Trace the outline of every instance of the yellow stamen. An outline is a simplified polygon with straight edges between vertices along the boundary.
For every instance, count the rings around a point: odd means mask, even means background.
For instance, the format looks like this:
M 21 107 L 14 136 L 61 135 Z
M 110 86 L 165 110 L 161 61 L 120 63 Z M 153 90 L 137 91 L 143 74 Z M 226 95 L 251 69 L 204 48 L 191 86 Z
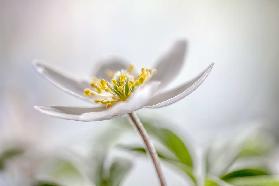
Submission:
M 94 95 L 93 94 L 93 93 L 90 89 L 86 88 L 85 90 L 84 88 L 84 95 L 89 97 L 90 96 Z
M 134 65 L 130 65 L 127 69 L 128 70 L 122 70 L 112 75 L 113 79 L 109 82 L 103 79 L 95 79 L 90 82 L 91 90 L 90 88 L 84 89 L 84 95 L 92 98 L 93 101 L 102 104 L 107 106 L 105 107 L 110 107 L 121 101 L 126 101 L 138 87 L 142 86 L 145 82 L 149 80 L 153 74 L 154 70 L 146 68 L 142 68 L 139 74 L 137 75 L 133 73 L 134 69 Z
M 102 88 L 99 86 L 99 84 L 98 80 L 93 80 L 90 82 L 90 86 L 95 89 L 98 93 L 101 93 L 102 92 Z

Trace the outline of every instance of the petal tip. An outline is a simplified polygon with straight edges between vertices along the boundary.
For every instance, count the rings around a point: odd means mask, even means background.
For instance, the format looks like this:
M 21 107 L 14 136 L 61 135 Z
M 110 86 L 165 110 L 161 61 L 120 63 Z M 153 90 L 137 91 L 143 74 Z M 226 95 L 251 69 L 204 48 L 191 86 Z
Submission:
M 45 67 L 40 60 L 34 60 L 32 63 L 36 70 L 40 73 L 42 73 L 44 71 Z
M 210 64 L 205 71 L 209 72 L 207 73 L 211 72 L 211 71 L 213 68 L 215 64 L 214 62 Z
M 161 101 L 156 101 L 152 100 L 152 102 L 148 105 L 144 107 L 149 108 L 158 108 L 170 105 L 182 99 L 196 90 L 204 81 L 210 73 L 214 65 L 214 63 L 211 63 L 202 73 L 190 81 L 180 86 L 170 90 L 154 96 L 157 96 L 154 98 Z
M 51 107 L 41 106 L 34 106 L 34 109 L 44 114 L 49 114 L 50 108 Z
M 187 47 L 187 40 L 183 39 L 181 39 L 177 40 L 174 44 L 174 47 L 176 51 L 182 52 L 186 52 L 185 51 Z
M 42 112 L 44 107 L 42 106 L 33 106 L 34 109 L 40 112 Z
M 47 114 L 47 110 L 46 107 L 42 106 L 34 106 L 33 108 L 37 111 L 44 114 Z
M 178 46 L 186 47 L 187 43 L 187 40 L 185 39 L 180 39 L 178 40 L 174 43 Z

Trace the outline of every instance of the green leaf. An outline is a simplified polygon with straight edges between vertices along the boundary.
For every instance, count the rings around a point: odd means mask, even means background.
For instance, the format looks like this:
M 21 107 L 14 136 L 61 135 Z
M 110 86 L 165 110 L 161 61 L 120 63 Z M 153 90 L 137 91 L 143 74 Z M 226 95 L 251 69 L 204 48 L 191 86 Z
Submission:
M 131 169 L 132 167 L 132 163 L 130 161 L 123 159 L 117 158 L 119 159 L 115 159 L 112 163 L 109 170 L 109 180 L 110 186 L 120 186 L 124 179 L 127 175 Z
M 212 149 L 210 148 L 208 148 L 205 152 L 204 161 L 204 165 L 205 173 L 206 175 L 210 174 L 213 166 L 213 163 L 211 159 L 212 151 L 211 153 Z
M 270 135 L 268 136 L 263 135 L 265 134 L 260 135 L 259 133 L 248 138 L 244 141 L 239 153 L 239 158 L 252 157 L 266 156 L 269 153 L 274 149 L 274 144 L 273 139 Z
M 173 131 L 167 128 L 156 126 L 154 123 L 160 123 L 160 126 L 164 124 L 162 121 L 154 121 L 147 119 L 140 118 L 148 134 L 156 139 L 163 145 L 172 153 L 173 153 L 180 162 L 192 168 L 193 168 L 193 162 L 190 151 L 188 149 L 187 145 L 185 144 L 183 139 L 177 134 Z M 128 121 L 124 121 L 127 124 L 123 126 L 131 126 L 126 122 Z M 128 128 L 132 129 L 132 126 Z M 121 124 L 123 121 L 123 120 L 122 119 Z
M 107 165 L 109 166 L 104 166 L 107 164 L 106 160 L 107 162 L 106 154 L 103 154 L 103 156 L 99 156 L 99 158 L 95 160 L 97 164 L 94 177 L 96 186 L 119 186 L 132 168 L 132 163 L 129 161 L 125 159 L 119 158 L 114 159 L 111 164 Z
M 186 145 L 182 139 L 174 132 L 169 129 L 165 128 L 160 128 L 155 126 L 151 123 L 146 121 L 143 121 L 144 125 L 147 130 L 147 132 L 153 136 L 157 139 L 169 150 L 175 155 L 180 162 L 192 168 L 193 167 L 193 163 L 191 155 Z
M 181 163 L 181 162 L 176 159 L 172 157 L 166 153 L 156 148 L 157 153 L 159 158 L 163 160 L 171 165 L 175 167 L 179 170 L 186 174 L 192 181 L 194 183 L 196 183 L 196 179 L 193 173 L 192 168 L 186 165 Z M 132 152 L 144 155 L 148 154 L 147 153 L 144 147 L 133 145 L 135 146 L 127 145 L 117 145 L 122 149 L 127 150 Z
M 38 182 L 33 185 L 36 186 L 63 186 L 61 185 L 53 182 L 47 181 L 38 181 Z
M 194 166 L 193 165 L 191 156 L 183 141 L 173 132 L 171 130 L 165 129 L 161 129 L 161 136 L 162 134 L 161 140 L 163 140 L 163 142 L 176 156 L 181 162 L 190 167 Z
M 134 145 L 117 145 L 117 147 L 121 148 L 121 149 L 130 151 L 135 153 L 142 154 L 146 155 L 147 153 L 145 148 L 140 146 Z M 169 161 L 177 161 L 177 160 L 171 157 L 157 148 L 156 147 L 156 151 L 158 155 L 158 157 L 162 159 L 162 160 Z
M 263 168 L 245 168 L 243 169 L 235 170 L 226 174 L 222 176 L 221 177 L 222 180 L 229 181 L 231 179 L 240 177 L 244 177 L 259 176 L 268 175 L 270 174 L 269 171 Z
M 254 177 L 236 178 L 229 182 L 235 186 L 279 186 L 279 179 L 271 176 L 258 176 Z
M 127 121 L 122 118 L 117 118 L 119 119 L 113 120 L 117 122 L 117 125 L 112 125 L 107 129 L 99 135 L 97 137 L 94 141 L 98 142 L 102 141 L 102 143 L 98 143 L 94 144 L 94 148 L 91 160 L 91 166 L 94 173 L 93 174 L 93 179 L 96 186 L 106 186 L 110 183 L 107 182 L 110 180 L 107 180 L 109 176 L 107 174 L 107 157 L 110 152 L 110 150 L 114 144 L 124 132 L 128 132 L 126 131 L 131 128 L 130 125 L 127 125 Z M 98 149 L 97 151 L 95 150 Z
M 178 162 L 172 162 L 172 165 L 179 169 L 181 171 L 190 178 L 192 182 L 196 185 L 197 184 L 197 180 L 192 169 L 193 168 L 191 168 L 184 164 L 182 164 Z
M 5 150 L 5 151 L 0 154 L 0 170 L 2 170 L 6 167 L 5 166 L 6 161 L 10 159 L 20 155 L 24 153 L 24 150 L 23 149 L 14 147 L 15 148 L 10 148 Z
M 220 184 L 215 181 L 211 179 L 207 178 L 205 181 L 205 182 L 204 186 L 220 186 Z
M 106 155 L 104 153 L 103 156 L 101 156 L 99 155 L 96 159 L 96 163 L 94 169 L 95 167 L 95 172 L 94 177 L 96 186 L 104 186 L 109 185 L 105 182 L 107 182 L 105 175 L 105 166 L 104 168 L 105 163 L 105 159 Z
M 55 165 L 52 168 L 51 174 L 56 175 L 54 176 L 58 178 L 61 177 L 67 177 L 80 176 L 81 173 L 80 172 L 77 168 L 71 161 L 67 160 L 65 160 L 59 159 L 55 161 Z
M 43 183 L 47 185 L 48 184 L 59 185 L 63 184 L 64 185 L 69 185 L 73 182 L 83 182 L 85 178 L 83 173 L 81 172 L 80 167 L 76 167 L 79 165 L 75 164 L 72 160 L 68 159 L 63 159 L 63 157 L 52 157 L 48 159 L 47 159 L 42 162 L 43 164 L 41 167 L 42 174 L 47 176 L 47 180 L 41 180 L 44 182 L 38 182 L 41 184 Z
M 162 151 L 157 151 L 158 155 L 160 158 L 184 173 L 186 175 L 192 180 L 195 185 L 197 181 L 193 173 L 193 161 L 190 152 L 187 147 L 182 138 L 177 135 L 176 133 L 169 129 L 161 127 L 157 127 L 154 123 L 154 121 L 150 120 L 142 119 L 141 117 L 141 120 L 148 134 L 152 137 L 158 140 L 162 145 L 162 146 L 166 148 L 164 152 L 164 154 Z M 145 153 L 145 149 L 141 147 L 137 147 L 137 146 L 129 150 L 134 150 L 134 152 L 141 153 L 141 154 Z M 127 124 L 123 126 L 131 126 L 126 122 L 128 121 L 121 121 L 126 123 Z M 160 126 L 164 124 L 160 121 L 159 120 Z M 130 130 L 133 127 L 129 127 Z M 169 152 L 169 154 L 165 152 L 165 151 Z

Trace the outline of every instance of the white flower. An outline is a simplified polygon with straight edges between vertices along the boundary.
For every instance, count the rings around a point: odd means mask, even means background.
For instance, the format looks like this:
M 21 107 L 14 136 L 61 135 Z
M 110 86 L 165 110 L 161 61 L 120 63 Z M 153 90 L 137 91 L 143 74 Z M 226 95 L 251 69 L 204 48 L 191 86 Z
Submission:
M 142 108 L 158 108 L 170 105 L 180 100 L 188 95 L 198 88 L 206 78 L 212 69 L 213 64 L 209 65 L 206 69 L 190 81 L 176 87 L 166 90 L 166 86 L 176 77 L 183 66 L 186 48 L 186 42 L 182 40 L 176 42 L 169 52 L 160 58 L 154 69 L 142 68 L 139 74 L 133 70 L 133 66 L 130 66 L 118 59 L 112 59 L 106 62 L 101 63 L 98 68 L 94 71 L 93 76 L 101 79 L 94 78 L 92 82 L 84 80 L 76 79 L 70 76 L 66 75 L 38 62 L 34 63 L 37 71 L 59 88 L 70 94 L 93 104 L 91 107 L 47 106 L 34 106 L 37 110 L 45 114 L 60 118 L 81 121 L 97 121 L 104 120 L 130 113 Z M 113 80 L 109 81 L 110 77 Z

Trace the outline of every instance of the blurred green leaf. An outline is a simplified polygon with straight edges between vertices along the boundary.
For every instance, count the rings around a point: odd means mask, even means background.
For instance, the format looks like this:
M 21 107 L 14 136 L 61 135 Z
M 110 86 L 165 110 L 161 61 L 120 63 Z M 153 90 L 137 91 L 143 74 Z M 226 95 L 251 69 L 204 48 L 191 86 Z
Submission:
M 180 162 L 192 168 L 193 167 L 193 163 L 191 155 L 186 145 L 183 140 L 174 132 L 169 129 L 165 128 L 156 127 L 151 121 L 143 120 L 143 123 L 148 133 L 154 137 L 160 142 L 177 157 Z
M 194 184 L 197 182 L 195 177 L 193 173 L 193 161 L 190 152 L 185 144 L 183 139 L 170 129 L 156 126 L 155 121 L 150 120 L 141 118 L 141 120 L 148 134 L 158 140 L 166 149 L 169 153 L 163 152 L 157 149 L 158 156 L 163 160 L 167 162 L 176 168 L 181 171 L 191 179 Z M 127 150 L 128 150 L 142 154 L 146 154 L 145 148 L 136 146 L 131 147 L 131 146 L 126 149 Z M 162 121 L 159 121 L 160 125 L 161 127 L 162 125 Z
M 136 145 L 117 145 L 117 147 L 121 148 L 121 149 L 130 151 L 136 153 L 141 154 L 145 154 L 146 156 L 146 149 L 143 147 Z M 158 157 L 162 159 L 162 160 L 169 161 L 175 161 L 179 162 L 179 161 L 172 157 L 171 157 L 157 148 L 156 147 L 156 151 L 158 155 Z
M 229 181 L 231 179 L 242 177 L 246 177 L 257 176 L 269 175 L 270 173 L 267 169 L 261 168 L 242 168 L 244 169 L 235 170 L 226 174 L 222 176 L 221 177 L 222 180 Z
M 98 165 L 96 168 L 95 176 L 94 177 L 96 186 L 118 186 L 122 183 L 124 179 L 132 168 L 132 163 L 128 160 L 120 158 L 115 158 L 112 162 L 108 167 L 104 166 L 106 165 L 106 156 L 105 154 L 97 160 L 98 164 Z
M 96 160 L 95 167 L 95 172 L 94 177 L 96 186 L 104 186 L 108 185 L 105 175 L 105 167 L 104 169 L 105 164 L 105 160 L 106 154 L 102 154 L 104 155 L 100 155 L 94 160 Z
M 211 179 L 207 178 L 205 181 L 205 182 L 204 186 L 220 186 L 220 184 L 215 181 Z
M 165 161 L 171 165 L 175 167 L 181 171 L 185 174 L 191 179 L 193 183 L 196 183 L 196 179 L 193 173 L 192 168 L 187 166 L 187 165 L 181 163 L 181 162 L 174 158 L 162 151 L 157 148 L 156 149 L 159 158 Z M 122 149 L 127 150 L 136 153 L 145 155 L 147 154 L 146 149 L 140 146 L 134 145 L 135 146 L 129 145 L 117 145 Z
M 205 169 L 207 174 L 212 174 L 221 176 L 225 174 L 236 164 L 245 162 L 249 162 L 250 166 L 257 167 L 268 167 L 264 158 L 271 153 L 273 149 L 274 145 L 273 141 L 271 136 L 268 136 L 258 132 L 252 134 L 244 139 L 242 139 L 241 143 L 233 143 L 236 141 L 229 139 L 222 143 L 221 146 L 215 146 L 213 145 L 208 147 L 207 151 L 205 153 Z
M 191 168 L 184 164 L 182 164 L 178 162 L 172 162 L 172 165 L 176 167 L 191 179 L 191 180 L 195 185 L 197 184 L 197 180 L 192 169 L 193 168 Z
M 5 151 L 0 154 L 0 170 L 2 170 L 6 167 L 5 166 L 6 161 L 10 159 L 20 155 L 24 153 L 24 150 L 20 148 L 14 147 L 15 148 L 10 148 L 5 150 Z
M 204 157 L 204 165 L 205 173 L 206 175 L 210 174 L 212 167 L 213 161 L 212 163 L 211 157 L 211 153 L 212 149 L 211 148 L 207 148 L 209 149 L 206 149 Z
M 265 136 L 258 134 L 257 134 L 248 138 L 244 141 L 242 146 L 239 152 L 239 158 L 252 157 L 264 156 L 271 152 L 274 148 L 273 137 L 269 135 L 268 138 Z
M 60 184 L 48 181 L 39 181 L 32 186 L 63 186 L 61 185 Z
M 44 184 L 57 185 L 58 183 L 58 186 L 63 185 L 74 185 L 70 183 L 81 183 L 85 181 L 85 178 L 80 166 L 77 162 L 75 162 L 71 159 L 61 157 L 61 156 L 53 157 L 44 160 L 43 164 L 40 169 L 40 175 L 47 176 L 47 180 L 43 180 L 37 183 Z
M 118 158 L 113 161 L 110 167 L 109 174 L 109 180 L 110 186 L 120 186 L 124 179 L 127 175 L 129 171 L 130 171 L 132 167 L 132 163 L 130 161 L 123 159 Z
M 93 179 L 95 183 L 96 186 L 109 186 L 108 174 L 107 165 L 107 154 L 108 156 L 110 150 L 115 143 L 123 134 L 131 129 L 131 127 L 129 123 L 127 123 L 127 120 L 122 118 L 118 118 L 114 120 L 113 121 L 113 122 L 117 122 L 117 124 L 113 123 L 109 128 L 105 130 L 99 135 L 97 137 L 94 141 L 98 143 L 94 144 L 94 148 L 92 152 L 92 168 L 94 173 L 93 175 Z M 102 143 L 98 142 L 102 141 Z
M 59 160 L 54 161 L 53 164 L 51 171 L 51 174 L 58 178 L 61 177 L 67 177 L 72 176 L 70 177 L 76 176 L 80 176 L 81 174 L 78 168 L 69 160 L 57 159 Z
M 161 127 L 162 125 L 164 125 L 163 121 L 154 121 L 150 119 L 143 118 L 141 117 L 140 119 L 142 122 L 149 135 L 155 138 L 156 139 L 167 149 L 182 163 L 186 165 L 191 168 L 193 168 L 193 162 L 191 154 L 186 144 L 185 144 L 183 139 L 173 131 L 167 128 Z M 128 129 L 125 127 L 130 126 L 127 128 L 132 129 L 127 120 L 120 120 L 117 122 L 126 123 L 126 125 L 122 125 L 123 129 Z M 160 127 L 159 127 L 155 125 L 159 123 Z
M 236 178 L 229 182 L 235 186 L 279 186 L 279 179 L 271 176 L 258 176 L 254 177 Z

